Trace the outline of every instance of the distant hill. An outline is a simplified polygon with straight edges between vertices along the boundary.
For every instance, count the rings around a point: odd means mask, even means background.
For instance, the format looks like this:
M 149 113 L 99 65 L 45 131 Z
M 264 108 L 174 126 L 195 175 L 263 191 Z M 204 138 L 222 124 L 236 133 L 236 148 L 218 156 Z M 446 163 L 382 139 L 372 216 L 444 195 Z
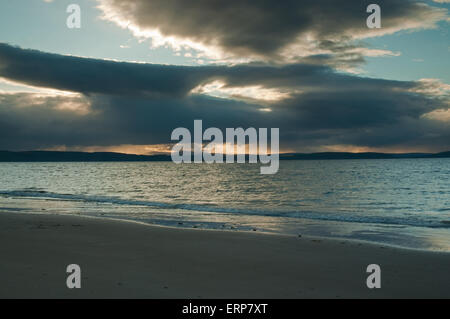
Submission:
M 280 155 L 280 159 L 287 160 L 319 160 L 342 159 L 393 159 L 416 158 L 437 158 L 450 157 L 450 152 L 446 152 L 434 154 L 424 153 L 404 153 L 400 154 L 384 153 L 375 153 L 371 152 L 359 153 L 337 152 L 324 152 L 322 153 L 315 153 L 305 154 L 301 153 L 283 154 Z
M 93 153 L 81 152 L 66 152 L 44 151 L 32 151 L 20 152 L 0 151 L 0 162 L 109 162 L 132 161 L 167 161 L 171 160 L 170 155 L 150 155 L 152 156 L 127 154 L 108 152 L 97 152 Z
M 443 158 L 450 157 L 450 151 L 446 151 L 448 152 L 443 152 L 436 154 L 431 155 L 434 157 L 438 157 Z
M 88 153 L 86 152 L 66 152 L 44 151 L 30 151 L 22 152 L 0 151 L 0 162 L 118 162 L 129 161 L 133 162 L 154 161 L 171 161 L 171 155 L 139 155 L 105 152 Z M 360 159 L 393 159 L 416 158 L 450 158 L 450 151 L 435 154 L 421 153 L 406 153 L 400 154 L 378 153 L 357 153 L 335 152 L 312 153 L 308 154 L 302 153 L 285 153 L 280 155 L 280 160 L 337 160 Z

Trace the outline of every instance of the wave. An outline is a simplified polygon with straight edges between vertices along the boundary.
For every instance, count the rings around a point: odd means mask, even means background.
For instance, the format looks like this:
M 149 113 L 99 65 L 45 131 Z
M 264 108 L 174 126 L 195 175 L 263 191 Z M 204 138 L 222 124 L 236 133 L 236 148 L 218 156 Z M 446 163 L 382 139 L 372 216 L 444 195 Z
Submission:
M 357 215 L 353 213 L 329 213 L 309 211 L 274 211 L 243 209 L 229 208 L 205 205 L 193 204 L 180 204 L 139 200 L 125 199 L 114 197 L 87 195 L 66 194 L 50 192 L 39 190 L 15 190 L 11 191 L 0 191 L 0 196 L 17 197 L 42 198 L 60 200 L 90 202 L 91 203 L 101 203 L 119 205 L 140 206 L 164 209 L 173 209 L 214 213 L 247 215 L 260 216 L 298 218 L 310 220 L 318 220 L 336 222 L 348 222 L 357 223 L 423 227 L 436 228 L 450 228 L 450 221 L 433 219 L 425 219 L 424 216 L 410 216 L 406 217 L 396 216 L 379 216 Z

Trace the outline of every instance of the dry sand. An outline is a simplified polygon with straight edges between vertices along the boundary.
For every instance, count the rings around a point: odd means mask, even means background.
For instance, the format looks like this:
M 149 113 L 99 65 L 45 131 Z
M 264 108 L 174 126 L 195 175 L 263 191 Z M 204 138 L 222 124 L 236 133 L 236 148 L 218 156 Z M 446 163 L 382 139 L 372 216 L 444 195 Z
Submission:
M 356 297 L 369 298 L 450 297 L 450 254 L 409 250 L 349 241 L 235 232 L 175 229 L 151 226 L 128 222 L 71 216 L 0 213 L 0 298 L 207 298 L 337 298 Z M 369 290 L 366 285 L 366 267 L 370 264 L 380 264 L 382 271 L 382 289 Z M 66 286 L 66 267 L 70 264 L 80 264 L 82 271 L 82 288 L 69 290 Z

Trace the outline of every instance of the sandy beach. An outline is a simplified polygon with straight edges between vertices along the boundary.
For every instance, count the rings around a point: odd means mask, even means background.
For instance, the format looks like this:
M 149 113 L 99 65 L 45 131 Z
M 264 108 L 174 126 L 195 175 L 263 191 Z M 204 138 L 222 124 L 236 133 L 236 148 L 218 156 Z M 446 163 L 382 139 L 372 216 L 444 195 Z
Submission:
M 128 222 L 72 216 L 0 213 L 0 298 L 7 298 L 355 298 L 450 298 L 450 254 L 409 250 L 349 241 L 303 237 L 283 236 L 254 233 L 176 229 L 151 226 Z M 382 289 L 368 289 L 366 285 L 366 267 L 370 264 L 380 264 L 382 272 Z M 66 284 L 66 267 L 70 264 L 79 264 L 82 271 L 82 289 L 67 289 Z

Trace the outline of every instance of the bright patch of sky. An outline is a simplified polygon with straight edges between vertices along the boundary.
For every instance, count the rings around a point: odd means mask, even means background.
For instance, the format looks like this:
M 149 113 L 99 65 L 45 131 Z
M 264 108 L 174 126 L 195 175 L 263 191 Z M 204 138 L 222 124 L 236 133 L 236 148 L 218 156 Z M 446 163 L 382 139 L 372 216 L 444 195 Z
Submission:
M 195 64 L 195 59 L 184 57 L 183 53 L 178 57 L 173 50 L 164 48 L 151 49 L 148 41 L 140 43 L 129 31 L 119 28 L 116 24 L 100 19 L 101 13 L 96 7 L 96 1 L 90 0 L 55 0 L 49 3 L 42 0 L 15 0 L 2 2 L 0 16 L 0 41 L 26 48 L 36 49 L 54 53 L 106 59 L 113 59 L 127 61 L 136 61 L 153 63 L 190 65 Z M 69 29 L 66 25 L 66 20 L 69 15 L 66 11 L 68 5 L 74 3 L 81 7 L 81 29 Z

